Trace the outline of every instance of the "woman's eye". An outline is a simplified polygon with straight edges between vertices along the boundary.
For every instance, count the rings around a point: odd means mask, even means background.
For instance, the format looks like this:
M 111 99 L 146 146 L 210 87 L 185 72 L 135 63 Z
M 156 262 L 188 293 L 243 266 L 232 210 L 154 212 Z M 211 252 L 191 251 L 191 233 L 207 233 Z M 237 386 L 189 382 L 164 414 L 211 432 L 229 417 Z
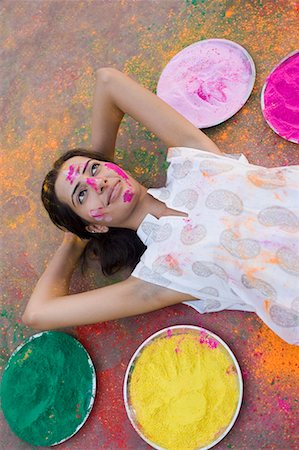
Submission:
M 81 190 L 78 195 L 78 200 L 80 204 L 82 204 L 85 196 L 86 190 L 86 189 L 82 190 Z
M 93 165 L 92 163 L 91 170 L 91 175 L 94 176 L 97 171 L 97 170 L 100 165 L 101 164 L 95 163 Z

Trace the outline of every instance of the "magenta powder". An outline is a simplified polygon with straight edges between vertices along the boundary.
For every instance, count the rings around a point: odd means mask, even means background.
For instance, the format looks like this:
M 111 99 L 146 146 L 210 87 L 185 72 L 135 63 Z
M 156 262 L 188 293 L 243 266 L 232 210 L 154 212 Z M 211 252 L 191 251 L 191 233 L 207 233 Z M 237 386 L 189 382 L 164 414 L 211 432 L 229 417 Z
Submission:
M 265 120 L 276 133 L 285 139 L 299 144 L 299 53 L 298 51 L 285 59 L 271 72 L 266 81 L 262 94 L 262 109 Z

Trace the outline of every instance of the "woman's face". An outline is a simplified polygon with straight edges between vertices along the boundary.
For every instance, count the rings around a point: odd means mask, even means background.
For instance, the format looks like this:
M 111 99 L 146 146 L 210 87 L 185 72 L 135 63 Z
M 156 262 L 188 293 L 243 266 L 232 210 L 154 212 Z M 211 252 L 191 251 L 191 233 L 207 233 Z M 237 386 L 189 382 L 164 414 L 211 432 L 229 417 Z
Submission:
M 91 224 L 88 230 L 101 231 L 107 231 L 106 227 L 112 226 L 121 227 L 129 217 L 134 209 L 138 201 L 142 187 L 140 184 L 118 166 L 113 163 L 95 160 L 82 156 L 76 156 L 66 161 L 61 168 L 55 184 L 55 189 L 58 199 L 69 206 L 79 216 Z

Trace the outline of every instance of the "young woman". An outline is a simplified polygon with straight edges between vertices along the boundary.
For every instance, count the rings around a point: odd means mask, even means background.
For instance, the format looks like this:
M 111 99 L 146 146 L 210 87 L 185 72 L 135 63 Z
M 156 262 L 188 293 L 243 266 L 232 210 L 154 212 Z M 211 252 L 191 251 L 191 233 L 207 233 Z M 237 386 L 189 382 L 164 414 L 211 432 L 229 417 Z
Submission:
M 210 139 L 159 98 L 117 70 L 103 67 L 97 71 L 92 123 L 92 153 L 79 149 L 69 152 L 60 158 L 46 177 L 42 191 L 43 202 L 53 222 L 66 232 L 62 243 L 36 286 L 23 315 L 24 323 L 36 329 L 48 329 L 100 322 L 147 312 L 185 301 L 201 312 L 237 309 L 256 312 L 268 326 L 289 343 L 299 343 L 298 328 L 299 323 L 298 308 L 299 201 L 298 192 L 299 166 L 293 166 L 268 169 L 249 164 L 244 156 L 231 157 L 222 153 Z M 157 135 L 169 148 L 168 157 L 169 165 L 166 186 L 160 189 L 146 189 L 112 161 L 118 128 L 126 112 Z M 134 271 L 126 280 L 109 286 L 69 296 L 69 286 L 72 273 L 87 245 L 100 259 L 103 272 L 108 275 L 127 265 Z

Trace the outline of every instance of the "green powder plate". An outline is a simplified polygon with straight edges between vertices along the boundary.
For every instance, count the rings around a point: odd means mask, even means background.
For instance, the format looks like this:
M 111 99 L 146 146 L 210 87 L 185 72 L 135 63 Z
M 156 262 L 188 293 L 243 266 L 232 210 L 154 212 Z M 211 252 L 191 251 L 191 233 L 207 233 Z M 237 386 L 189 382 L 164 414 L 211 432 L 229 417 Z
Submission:
M 87 419 L 93 406 L 96 388 L 96 378 L 95 371 L 90 357 L 82 345 L 73 337 L 64 333 L 52 331 L 47 331 L 33 335 L 29 338 L 13 352 L 4 370 L 1 386 L 1 401 L 4 415 L 11 429 L 19 438 L 36 446 L 51 446 L 62 442 L 74 435 L 83 425 Z

